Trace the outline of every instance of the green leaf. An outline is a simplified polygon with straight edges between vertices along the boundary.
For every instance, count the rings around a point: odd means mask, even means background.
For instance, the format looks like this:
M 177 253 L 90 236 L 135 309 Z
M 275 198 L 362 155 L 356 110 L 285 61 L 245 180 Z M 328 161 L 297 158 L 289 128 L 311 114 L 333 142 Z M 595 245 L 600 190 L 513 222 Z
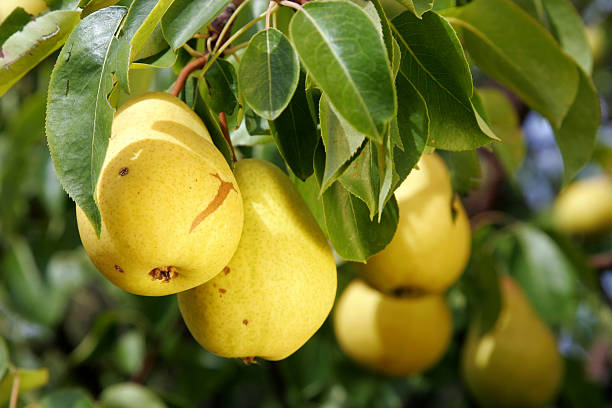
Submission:
M 321 183 L 321 192 L 323 192 L 339 177 L 346 168 L 351 160 L 356 154 L 359 148 L 364 146 L 365 136 L 356 130 L 336 112 L 334 108 L 328 101 L 327 95 L 323 95 L 320 100 L 319 105 L 319 112 L 321 132 L 325 149 L 325 168 Z
M 594 150 L 601 118 L 600 102 L 598 94 L 590 77 L 580 69 L 580 84 L 574 101 L 560 127 L 555 128 L 555 137 L 564 161 L 564 173 L 563 180 L 567 184 L 587 162 L 591 157 Z
M 88 1 L 81 1 L 80 4 L 81 6 L 87 3 L 83 8 L 81 17 L 84 18 L 97 11 L 104 8 L 117 4 L 120 0 L 92 0 Z
M 177 61 L 178 53 L 176 53 L 170 48 L 166 49 L 168 50 L 163 51 L 158 54 L 145 58 L 133 63 L 130 68 L 133 69 L 164 68 L 169 68 L 173 66 Z
M 26 369 L 18 368 L 9 370 L 9 371 L 0 382 L 0 406 L 8 402 L 11 394 L 12 387 L 16 377 L 19 377 L 19 392 L 21 393 L 42 387 L 49 381 L 49 373 L 46 368 L 34 369 Z
M 377 141 L 381 141 L 387 125 L 396 113 L 396 101 L 390 64 L 383 41 L 371 19 L 357 6 L 346 2 L 326 1 L 306 3 L 294 16 L 289 27 L 292 41 L 304 66 L 339 114 L 359 132 Z
M 106 388 L 101 395 L 101 408 L 131 408 L 136 407 L 159 408 L 166 408 L 166 406 L 161 399 L 152 392 L 140 384 L 130 383 L 119 383 Z
M 524 223 L 514 225 L 512 229 L 522 250 L 513 266 L 514 274 L 525 290 L 531 302 L 538 313 L 546 322 L 553 325 L 560 324 L 574 317 L 578 300 L 577 289 L 578 285 L 577 278 L 571 264 L 553 240 L 543 232 Z
M 0 27 L 0 46 L 12 35 L 17 32 L 22 30 L 24 26 L 32 20 L 32 16 L 28 13 L 21 7 L 17 7 L 1 22 Z
M 351 162 L 338 179 L 338 180 L 347 191 L 359 198 L 366 204 L 369 210 L 369 216 L 372 220 L 374 216 L 378 211 L 378 204 L 381 181 L 380 183 L 378 160 L 378 150 L 374 141 L 366 141 L 365 145 L 356 158 Z
M 583 68 L 586 73 L 591 74 L 593 65 L 593 59 L 591 53 L 591 49 L 588 43 L 582 22 L 582 19 L 569 0 L 543 0 L 542 2 L 547 13 L 552 32 L 564 51 L 565 51 Z
M 83 391 L 76 389 L 66 389 L 55 391 L 39 401 L 39 405 L 43 408 L 95 408 L 95 407 L 90 398 Z
M 513 177 L 516 171 L 523 160 L 526 148 L 520 124 L 518 115 L 512 103 L 506 95 L 500 90 L 496 88 L 479 88 L 478 93 L 487 117 L 490 126 L 501 139 L 501 143 L 496 143 L 492 144 L 493 150 L 502 163 L 506 173 L 509 177 Z
M 434 0 L 396 0 L 417 17 L 421 18 L 424 13 L 432 9 L 434 4 Z
M 0 338 L 0 380 L 2 380 L 6 373 L 8 369 L 10 361 L 9 358 L 8 349 L 5 341 L 1 336 Z
M 0 54 L 0 96 L 4 94 L 8 89 L 29 71 L 62 45 L 79 21 L 80 12 L 76 11 L 53 11 L 26 24 L 21 31 L 16 32 L 4 42 Z
M 443 151 L 438 150 L 437 152 L 444 160 L 449 170 L 454 193 L 465 195 L 472 189 L 478 186 L 480 179 L 480 165 L 477 150 L 457 152 Z
M 433 12 L 428 12 L 419 19 L 409 12 L 405 12 L 391 20 L 401 52 L 399 75 L 414 86 L 426 101 L 430 123 L 428 144 L 435 147 L 450 150 L 466 150 L 475 148 L 491 142 L 496 137 L 473 107 L 471 99 L 473 91 L 472 79 L 467 61 L 455 32 L 445 19 Z
M 97 181 L 103 162 L 110 135 L 114 110 L 110 105 L 106 97 L 111 93 L 113 76 L 111 70 L 114 66 L 111 51 L 114 35 L 126 11 L 124 8 L 110 7 L 96 12 L 85 18 L 72 33 L 60 54 L 52 75 L 49 89 L 46 130 L 49 147 L 58 178 L 69 195 L 80 207 L 92 223 L 97 233 L 100 234 L 101 218 L 94 196 Z
M 314 152 L 317 145 L 318 139 L 317 125 L 313 119 L 309 107 L 305 87 L 305 75 L 302 75 L 297 88 L 291 100 L 285 110 L 274 120 L 269 122 L 270 130 L 281 155 L 292 172 L 301 180 L 306 180 L 313 172 L 313 162 Z
M 238 95 L 238 80 L 234 66 L 228 60 L 218 59 L 210 66 L 205 75 L 205 81 L 200 81 L 200 91 L 203 98 L 213 111 L 217 113 L 224 112 L 228 115 L 232 114 L 239 104 Z
M 204 27 L 211 23 L 225 8 L 232 0 L 175 0 L 162 18 L 162 28 L 164 36 L 173 49 L 175 50 L 183 46 L 190 38 Z
M 144 336 L 139 330 L 131 330 L 119 337 L 115 346 L 114 355 L 115 361 L 121 372 L 127 375 L 134 375 L 138 370 L 142 368 L 146 352 L 146 344 Z
M 129 9 L 123 25 L 119 48 L 117 64 L 118 78 L 123 87 L 129 94 L 129 70 L 130 64 L 143 48 L 163 16 L 174 0 L 134 0 Z
M 239 84 L 246 103 L 259 115 L 269 120 L 273 120 L 277 118 L 289 103 L 298 83 L 300 74 L 300 68 L 298 56 L 288 39 L 278 30 L 271 28 L 260 32 L 253 36 L 241 60 L 238 73 Z
M 560 126 L 575 97 L 579 83 L 579 74 L 571 59 L 561 50 L 552 36 L 539 24 L 518 6 L 508 0 L 476 0 L 458 9 L 451 22 L 462 29 L 465 47 L 476 64 L 488 75 L 509 88 L 522 98 L 528 105 L 548 118 L 554 126 Z

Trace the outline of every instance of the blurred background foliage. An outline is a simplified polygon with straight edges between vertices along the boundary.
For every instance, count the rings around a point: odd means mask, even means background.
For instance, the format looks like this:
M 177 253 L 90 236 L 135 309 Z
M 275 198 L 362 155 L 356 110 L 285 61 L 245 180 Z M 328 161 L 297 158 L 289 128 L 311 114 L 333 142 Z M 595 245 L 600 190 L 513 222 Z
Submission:
M 471 310 L 495 309 L 497 293 L 487 289 L 484 266 L 516 276 L 542 318 L 555 330 L 566 364 L 564 385 L 555 407 L 612 407 L 612 262 L 605 263 L 605 257 L 612 257 L 612 233 L 569 237 L 556 231 L 551 220 L 551 206 L 561 187 L 563 164 L 549 123 L 474 70 L 475 83 L 487 89 L 481 93 L 490 120 L 512 143 L 480 151 L 480 180 L 463 200 L 476 228 L 472 262 L 458 283 L 447 293 L 454 317 L 453 342 L 441 362 L 425 373 L 405 378 L 387 378 L 358 367 L 340 352 L 329 320 L 306 345 L 285 361 L 244 366 L 241 361 L 218 358 L 202 349 L 188 333 L 179 315 L 175 297 L 148 298 L 131 295 L 113 286 L 94 269 L 80 245 L 73 205 L 56 179 L 44 137 L 46 94 L 54 54 L 0 99 L 0 380 L 0 407 L 7 404 L 15 374 L 20 377 L 20 406 L 41 407 L 251 407 L 469 407 L 474 405 L 459 376 L 459 357 Z M 603 120 L 593 160 L 580 172 L 578 179 L 612 171 L 612 3 L 605 0 L 575 2 L 584 19 L 596 60 L 593 77 L 602 101 Z M 167 89 L 174 79 L 173 68 L 135 75 L 138 89 Z M 241 153 L 283 163 L 272 144 L 247 143 L 255 146 L 241 147 Z M 353 264 L 339 266 L 340 292 L 356 273 Z M 249 134 L 243 127 L 233 135 L 237 145 Z M 493 251 L 481 250 L 481 246 L 493 242 Z M 457 178 L 462 170 L 460 166 L 452 170 Z M 270 137 L 258 136 L 263 143 Z

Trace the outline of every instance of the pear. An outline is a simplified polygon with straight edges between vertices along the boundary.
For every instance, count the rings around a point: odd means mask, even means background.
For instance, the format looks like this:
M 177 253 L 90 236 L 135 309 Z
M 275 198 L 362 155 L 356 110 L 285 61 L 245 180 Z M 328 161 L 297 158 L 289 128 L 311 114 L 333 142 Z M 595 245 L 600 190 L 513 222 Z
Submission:
M 16 8 L 21 7 L 27 12 L 35 16 L 39 14 L 47 8 L 47 3 L 43 0 L 2 0 L 0 3 L 0 23 L 4 21 L 6 17 L 12 13 Z
M 243 234 L 235 254 L 223 272 L 207 283 L 178 295 L 178 303 L 186 325 L 196 340 L 206 349 L 219 356 L 241 358 L 248 362 L 257 357 L 270 360 L 281 360 L 295 352 L 318 330 L 330 312 L 335 297 L 337 282 L 336 267 L 331 250 L 320 228 L 303 200 L 287 176 L 271 163 L 256 159 L 244 159 L 236 164 L 235 175 L 243 197 L 245 217 Z
M 243 211 L 240 191 L 231 170 L 221 154 L 212 143 L 207 130 L 194 112 L 178 99 L 165 93 L 150 93 L 134 99 L 122 107 L 115 116 L 108 148 L 95 192 L 102 219 L 101 238 L 96 237 L 93 227 L 82 211 L 77 206 L 77 220 L 82 243 L 94 265 L 113 283 L 129 292 L 142 295 L 158 296 L 180 292 L 201 284 L 218 274 L 229 261 L 237 248 L 242 231 Z
M 361 267 L 362 277 L 377 289 L 387 293 L 402 289 L 412 292 L 437 293 L 444 291 L 459 277 L 466 265 L 469 258 L 471 245 L 471 235 L 469 223 L 464 209 L 459 199 L 453 195 L 449 173 L 442 159 L 434 154 L 424 154 L 415 167 L 395 193 L 399 208 L 399 221 L 395 235 L 387 247 L 372 257 Z
M 565 188 L 559 195 L 553 207 L 553 218 L 557 227 L 564 232 L 572 234 L 587 234 L 601 232 L 612 228 L 612 179 L 606 176 L 601 176 L 574 182 Z
M 334 310 L 334 330 L 339 344 L 346 354 L 363 365 L 381 373 L 396 376 L 404 376 L 425 371 L 439 361 L 448 347 L 452 332 L 452 319 L 450 310 L 444 298 L 439 294 L 397 297 L 383 294 L 359 279 L 354 279 L 344 290 Z
M 543 407 L 552 401 L 558 390 L 562 378 L 563 362 L 557 347 L 555 338 L 549 329 L 535 313 L 520 287 L 507 275 L 501 278 L 500 282 L 503 304 L 498 320 L 490 331 L 480 336 L 478 324 L 471 324 L 462 353 L 462 372 L 469 389 L 482 407 L 515 407 L 519 408 Z

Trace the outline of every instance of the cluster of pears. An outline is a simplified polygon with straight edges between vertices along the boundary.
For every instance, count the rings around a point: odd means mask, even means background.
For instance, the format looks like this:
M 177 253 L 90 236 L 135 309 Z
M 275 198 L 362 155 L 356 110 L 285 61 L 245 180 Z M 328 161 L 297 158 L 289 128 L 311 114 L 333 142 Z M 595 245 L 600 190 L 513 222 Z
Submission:
M 457 196 L 453 194 L 449 173 L 442 159 L 434 154 L 424 154 L 416 166 L 395 193 L 399 208 L 399 221 L 395 235 L 387 247 L 371 258 L 360 268 L 361 278 L 350 283 L 341 295 L 334 313 L 334 326 L 337 339 L 342 349 L 359 363 L 384 374 L 402 376 L 424 371 L 436 363 L 445 353 L 452 335 L 452 317 L 443 293 L 460 275 L 468 262 L 471 246 L 471 231 L 465 211 Z
M 535 408 L 547 406 L 554 398 L 559 388 L 563 372 L 563 361 L 557 347 L 555 338 L 549 329 L 534 311 L 519 285 L 509 275 L 503 275 L 500 280 L 502 306 L 499 316 L 492 329 L 481 334 L 480 322 L 476 320 L 471 323 L 462 353 L 462 374 L 472 394 L 482 407 Z
M 318 330 L 331 310 L 336 292 L 336 267 L 331 250 L 317 223 L 288 177 L 277 167 L 263 160 L 247 159 L 238 161 L 233 172 L 213 143 L 207 130 L 197 115 L 177 98 L 165 93 L 149 93 L 128 102 L 115 114 L 107 152 L 94 194 L 103 220 L 99 238 L 82 210 L 77 206 L 77 220 L 82 243 L 95 266 L 114 284 L 134 294 L 156 296 L 178 293 L 178 303 L 187 327 L 202 346 L 219 356 L 249 359 L 256 357 L 273 360 L 283 359 L 297 350 Z

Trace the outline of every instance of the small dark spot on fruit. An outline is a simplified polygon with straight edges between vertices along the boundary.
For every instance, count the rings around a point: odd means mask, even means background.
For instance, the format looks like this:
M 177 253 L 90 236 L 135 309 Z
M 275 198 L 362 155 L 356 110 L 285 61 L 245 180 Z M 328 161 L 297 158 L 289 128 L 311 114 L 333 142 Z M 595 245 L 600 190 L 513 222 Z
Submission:
M 230 272 L 230 268 L 226 266 L 223 270 L 224 275 L 228 275 Z
M 114 265 L 114 269 L 121 273 L 124 273 L 124 270 L 118 265 Z
M 247 319 L 245 319 L 241 322 L 245 325 L 249 325 L 247 324 L 249 323 Z
M 126 167 L 124 167 L 120 169 L 119 174 L 119 175 L 123 177 L 124 176 L 128 174 L 129 173 L 129 169 Z
M 223 288 L 220 288 L 218 289 L 219 293 L 223 294 L 227 292 L 227 290 Z
M 168 283 L 172 279 L 178 277 L 178 273 L 176 267 L 172 266 L 168 266 L 166 267 L 160 267 L 152 269 L 149 273 L 153 280 L 160 280 L 164 283 Z

